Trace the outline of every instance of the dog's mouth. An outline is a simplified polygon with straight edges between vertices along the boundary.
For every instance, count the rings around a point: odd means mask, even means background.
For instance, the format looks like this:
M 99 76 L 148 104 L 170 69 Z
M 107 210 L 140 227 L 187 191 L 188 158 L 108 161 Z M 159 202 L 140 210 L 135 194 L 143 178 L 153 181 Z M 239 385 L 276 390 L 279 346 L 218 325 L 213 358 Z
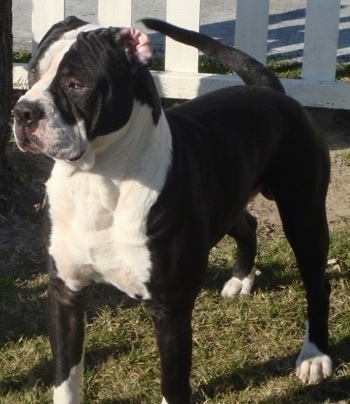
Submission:
M 20 150 L 24 152 L 30 151 L 34 153 L 38 153 L 42 152 L 42 150 L 43 146 L 41 141 L 36 136 L 31 133 L 27 132 L 31 130 L 30 129 L 15 123 L 14 129 L 14 134 L 16 142 Z
M 41 151 L 42 147 L 41 143 L 37 138 L 37 141 L 34 140 L 36 139 L 30 139 L 29 137 L 25 136 L 23 139 L 23 143 L 24 147 L 28 148 L 29 150 L 34 152 Z
M 67 160 L 71 162 L 74 162 L 81 159 L 84 156 L 85 152 L 86 151 L 82 152 L 76 156 L 68 159 Z
M 54 159 L 67 160 L 65 161 L 74 162 L 79 160 L 86 154 L 86 150 L 81 151 L 65 150 L 61 150 L 57 149 L 57 147 L 45 145 L 39 138 L 32 133 L 27 134 L 25 128 L 20 127 L 16 127 L 14 133 L 15 138 L 18 148 L 23 152 L 30 152 L 38 154 L 39 153 L 43 153 Z

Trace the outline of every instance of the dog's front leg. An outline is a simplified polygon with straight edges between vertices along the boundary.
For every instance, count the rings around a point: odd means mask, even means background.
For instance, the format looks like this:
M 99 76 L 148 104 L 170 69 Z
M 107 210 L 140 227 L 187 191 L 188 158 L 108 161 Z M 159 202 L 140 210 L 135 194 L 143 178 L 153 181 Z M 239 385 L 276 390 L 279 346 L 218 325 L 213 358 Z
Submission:
M 67 288 L 62 280 L 51 276 L 49 280 L 48 297 L 48 328 L 51 347 L 53 355 L 54 371 L 54 404 L 76 404 L 80 402 L 80 389 L 83 370 L 84 341 L 85 323 L 85 315 L 82 301 L 83 297 L 81 292 L 74 292 Z
M 191 368 L 192 344 L 192 330 L 191 325 L 192 307 L 184 307 L 180 309 L 176 309 L 151 303 L 146 305 L 151 315 L 154 322 L 161 363 L 161 388 L 163 396 L 162 404 L 185 404 L 190 402 L 191 398 L 191 389 L 189 380 Z

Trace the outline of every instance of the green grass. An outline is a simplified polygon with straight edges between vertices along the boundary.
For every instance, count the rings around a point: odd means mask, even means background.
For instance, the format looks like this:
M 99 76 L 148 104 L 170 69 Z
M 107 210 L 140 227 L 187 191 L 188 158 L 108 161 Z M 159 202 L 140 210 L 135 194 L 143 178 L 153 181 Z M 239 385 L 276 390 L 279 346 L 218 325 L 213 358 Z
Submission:
M 344 64 L 339 64 L 337 67 L 336 77 L 338 80 L 345 79 L 350 79 L 350 63 L 342 63 Z
M 345 151 L 340 154 L 340 158 L 346 163 L 344 164 L 350 165 L 350 153 L 349 151 Z
M 297 61 L 284 61 L 270 60 L 267 64 L 268 68 L 275 72 L 278 77 L 284 79 L 301 79 L 302 75 L 302 63 Z M 204 56 L 199 58 L 198 71 L 201 73 L 222 74 L 227 75 L 232 75 L 232 70 L 227 68 L 226 66 L 216 60 Z M 336 73 L 336 79 L 347 81 L 350 79 L 350 63 L 337 64 Z M 164 70 L 164 58 L 156 58 L 151 69 L 162 71 Z
M 277 76 L 281 78 L 288 79 L 300 79 L 302 75 L 302 64 L 301 62 L 291 61 L 280 61 L 272 60 L 267 63 L 267 67 L 271 70 L 274 71 Z
M 31 57 L 31 53 L 24 49 L 18 49 L 17 51 L 13 52 L 13 62 L 16 63 L 27 63 L 30 61 Z
M 267 63 L 267 67 L 274 72 L 281 78 L 294 78 L 298 79 L 302 77 L 301 76 L 302 65 L 300 62 L 288 61 L 278 61 L 272 60 Z M 225 66 L 216 60 L 205 57 L 199 59 L 199 72 L 202 73 L 225 74 L 232 74 L 232 70 L 229 69 Z
M 273 71 L 281 78 L 301 78 L 301 71 L 302 65 L 300 62 L 286 61 L 278 61 L 272 60 L 268 62 L 267 66 Z M 203 56 L 199 58 L 198 69 L 199 73 L 204 73 L 221 74 L 228 75 L 232 74 L 232 70 L 228 68 L 217 60 Z M 152 66 L 152 69 L 162 71 L 165 69 L 164 58 L 156 58 Z
M 327 270 L 332 283 L 330 322 L 331 347 L 335 371 L 332 379 L 317 386 L 304 386 L 294 375 L 294 364 L 303 339 L 305 302 L 304 293 L 294 259 L 284 238 L 276 233 L 260 237 L 257 265 L 263 272 L 257 279 L 253 295 L 246 298 L 222 299 L 219 292 L 229 275 L 235 249 L 234 245 L 227 237 L 212 251 L 204 287 L 198 298 L 193 318 L 194 342 L 192 380 L 196 389 L 192 402 L 219 403 L 346 403 L 350 396 L 350 249 L 350 230 L 348 226 L 332 234 L 332 246 L 329 257 L 334 260 Z M 151 322 L 144 308 L 110 287 L 95 285 L 89 289 L 87 340 L 83 390 L 85 403 L 160 403 L 159 376 L 159 361 Z M 9 276 L 0 278 L 0 404 L 35 403 L 49 403 L 51 399 L 51 356 L 45 329 L 45 296 L 47 279 L 44 274 L 13 278 Z

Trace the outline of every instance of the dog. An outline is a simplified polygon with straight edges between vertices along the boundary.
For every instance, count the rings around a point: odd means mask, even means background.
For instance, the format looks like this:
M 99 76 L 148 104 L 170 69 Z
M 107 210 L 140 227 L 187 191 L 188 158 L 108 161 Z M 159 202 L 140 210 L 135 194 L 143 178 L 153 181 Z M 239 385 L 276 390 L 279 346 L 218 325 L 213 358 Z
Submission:
M 222 295 L 229 297 L 249 293 L 254 283 L 257 221 L 246 209 L 248 202 L 260 192 L 276 202 L 287 238 L 294 252 L 306 291 L 307 305 L 306 335 L 296 366 L 297 376 L 305 383 L 317 383 L 331 376 L 332 370 L 328 339 L 328 319 L 330 287 L 325 274 L 329 242 L 325 203 L 330 174 L 329 152 L 322 135 L 301 105 L 286 94 L 278 78 L 264 66 L 243 52 L 204 35 L 152 19 L 142 20 L 145 26 L 196 48 L 233 69 L 243 80 L 245 85 L 228 87 L 204 95 L 168 110 L 163 110 L 149 69 L 153 56 L 151 40 L 145 33 L 133 28 L 102 28 L 70 16 L 51 28 L 41 41 L 29 69 L 30 88 L 14 107 L 14 133 L 18 147 L 23 151 L 42 152 L 54 159 L 55 163 L 47 185 L 47 213 L 50 226 L 47 241 L 49 283 L 48 288 L 48 326 L 54 364 L 54 403 L 79 403 L 83 366 L 85 315 L 83 301 L 84 290 L 92 281 L 109 283 L 143 303 L 153 319 L 161 363 L 161 388 L 164 404 L 189 403 L 191 398 L 190 376 L 192 343 L 191 318 L 196 298 L 201 288 L 210 250 L 227 234 L 237 242 L 237 255 L 231 278 L 224 285 Z

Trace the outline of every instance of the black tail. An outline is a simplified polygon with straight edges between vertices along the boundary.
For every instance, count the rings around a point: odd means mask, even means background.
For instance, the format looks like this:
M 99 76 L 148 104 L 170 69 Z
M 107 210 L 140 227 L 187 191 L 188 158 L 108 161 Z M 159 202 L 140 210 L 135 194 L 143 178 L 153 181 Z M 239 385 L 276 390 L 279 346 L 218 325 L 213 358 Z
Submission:
M 280 92 L 286 93 L 280 81 L 275 74 L 262 64 L 242 51 L 230 46 L 225 45 L 214 39 L 203 34 L 177 27 L 163 21 L 149 18 L 141 20 L 146 27 L 157 31 L 172 38 L 177 41 L 194 47 L 198 49 L 206 55 L 216 59 L 236 72 L 246 85 L 263 86 L 272 88 Z

